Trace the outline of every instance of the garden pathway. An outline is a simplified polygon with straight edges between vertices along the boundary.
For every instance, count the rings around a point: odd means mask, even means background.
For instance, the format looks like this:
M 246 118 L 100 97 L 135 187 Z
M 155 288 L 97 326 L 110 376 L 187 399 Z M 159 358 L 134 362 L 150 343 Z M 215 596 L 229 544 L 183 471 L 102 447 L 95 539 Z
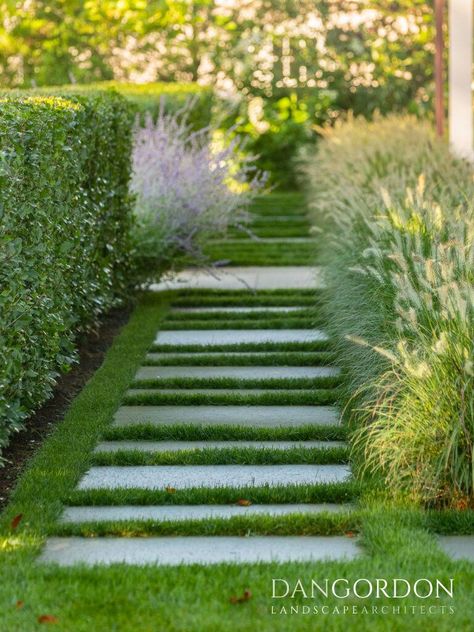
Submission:
M 208 252 L 214 259 L 229 264 L 212 275 L 201 270 L 188 270 L 153 287 L 154 291 L 174 290 L 171 308 L 112 422 L 111 430 L 94 452 L 94 464 L 77 485 L 76 506 L 66 507 L 61 520 L 61 535 L 50 537 L 40 559 L 65 565 L 124 562 L 136 564 L 160 564 L 350 559 L 361 554 L 352 530 L 355 496 L 343 426 L 336 406 L 339 371 L 332 364 L 331 346 L 316 306 L 323 290 L 320 271 L 307 264 L 314 260 L 316 243 L 310 236 L 302 197 L 275 194 L 260 199 L 253 207 L 255 239 L 234 234 L 224 242 L 213 241 Z M 80 537 L 91 533 L 102 537 Z

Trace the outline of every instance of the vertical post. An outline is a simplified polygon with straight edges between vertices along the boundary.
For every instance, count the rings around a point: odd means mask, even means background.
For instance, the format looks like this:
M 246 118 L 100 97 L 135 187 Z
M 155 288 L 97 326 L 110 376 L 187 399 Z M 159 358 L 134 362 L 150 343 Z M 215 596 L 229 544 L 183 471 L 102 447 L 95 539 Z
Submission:
M 449 135 L 452 148 L 457 155 L 470 159 L 474 159 L 473 138 L 472 85 L 473 35 L 473 0 L 449 0 Z
M 444 0 L 435 0 L 435 111 L 436 131 L 438 136 L 442 138 L 444 131 L 444 92 L 443 69 L 443 62 L 444 40 L 443 33 L 444 11 Z

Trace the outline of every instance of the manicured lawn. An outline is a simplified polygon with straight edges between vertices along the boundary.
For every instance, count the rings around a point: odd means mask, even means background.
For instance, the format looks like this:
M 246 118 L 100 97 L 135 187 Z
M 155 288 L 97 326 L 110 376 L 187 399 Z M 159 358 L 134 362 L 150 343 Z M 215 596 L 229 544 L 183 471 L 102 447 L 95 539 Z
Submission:
M 310 265 L 315 263 L 317 250 L 317 240 L 308 238 L 309 227 L 304 196 L 300 194 L 290 193 L 274 193 L 270 196 L 263 196 L 255 201 L 250 208 L 250 221 L 246 230 L 234 230 L 229 233 L 230 240 L 219 240 L 209 243 L 205 249 L 206 254 L 214 261 L 224 261 L 232 265 Z M 305 239 L 296 243 L 281 243 L 282 239 L 289 238 Z M 266 238 L 276 239 L 280 241 L 265 241 Z
M 166 306 L 166 299 L 146 295 L 108 354 L 104 364 L 73 403 L 65 419 L 31 463 L 2 519 L 1 560 L 0 629 L 25 632 L 41 629 L 36 617 L 48 613 L 58 618 L 56 629 L 69 631 L 114 630 L 172 630 L 181 631 L 290 630 L 404 630 L 469 630 L 474 574 L 470 563 L 452 562 L 438 550 L 433 531 L 464 533 L 473 528 L 473 512 L 426 512 L 387 505 L 382 497 L 348 484 L 286 488 L 285 495 L 269 488 L 197 491 L 180 490 L 172 495 L 159 491 L 125 490 L 73 491 L 76 482 L 92 462 L 104 458 L 90 453 L 108 424 L 154 336 Z M 340 563 L 230 565 L 178 568 L 128 567 L 64 569 L 37 564 L 36 557 L 48 532 L 92 535 L 121 534 L 145 536 L 151 534 L 323 534 L 357 532 L 365 555 L 356 561 Z M 282 607 L 314 605 L 299 595 L 292 599 L 271 599 L 272 578 L 286 578 L 293 586 L 297 579 L 401 577 L 414 580 L 420 577 L 455 581 L 455 599 L 428 600 L 439 608 L 436 615 L 300 614 L 272 614 L 272 605 L 279 613 Z M 112 523 L 59 527 L 54 524 L 61 510 L 61 499 L 73 504 L 141 504 L 201 502 L 236 502 L 240 496 L 256 502 L 356 501 L 358 509 L 351 514 L 301 516 L 293 520 L 283 517 L 244 517 L 233 519 L 171 524 L 143 523 Z M 173 429 L 161 429 L 160 438 L 202 438 L 202 433 L 196 428 L 180 433 Z M 337 599 L 327 599 L 328 606 L 377 606 L 377 600 Z M 229 597 L 241 594 L 250 588 L 253 598 L 242 604 L 232 605 Z M 248 431 L 248 435 L 277 439 L 278 431 Z M 232 431 L 213 429 L 205 437 L 231 438 Z M 297 429 L 293 438 L 314 438 L 316 433 Z M 438 614 L 441 603 L 454 606 L 455 614 Z M 245 449 L 223 455 L 241 463 Z M 399 607 L 414 605 L 414 599 L 402 599 L 389 602 Z M 24 515 L 17 529 L 11 529 L 11 520 L 20 513 Z M 212 463 L 213 453 L 208 450 L 204 456 Z M 118 429 L 105 433 L 110 437 L 119 434 Z M 275 453 L 268 451 L 270 462 Z
M 303 426 L 291 428 L 256 428 L 241 426 L 140 425 L 111 427 L 112 417 L 120 404 L 205 404 L 328 404 L 336 401 L 341 378 L 259 380 L 252 383 L 231 379 L 173 379 L 132 383 L 148 351 L 171 352 L 171 356 L 147 359 L 147 365 L 265 366 L 332 364 L 331 342 L 245 344 L 212 346 L 198 358 L 189 355 L 204 348 L 194 345 L 164 348 L 153 344 L 158 327 L 176 328 L 185 321 L 167 311 L 170 301 L 175 306 L 305 305 L 304 326 L 312 327 L 311 311 L 321 302 L 324 291 L 219 292 L 202 290 L 142 296 L 130 320 L 109 351 L 104 362 L 24 473 L 0 524 L 0 631 L 30 632 L 44 628 L 37 620 L 42 614 L 57 617 L 56 629 L 71 632 L 119 631 L 214 632 L 267 632 L 295 630 L 366 631 L 469 631 L 472 627 L 473 564 L 452 561 L 437 547 L 436 534 L 473 533 L 474 511 L 425 511 L 386 500 L 383 488 L 354 481 L 328 484 L 169 490 L 123 489 L 75 489 L 77 482 L 91 465 L 175 464 L 177 454 L 122 451 L 117 453 L 91 452 L 100 440 L 346 440 L 349 434 L 346 426 Z M 47 535 L 119 536 L 230 535 L 267 535 L 337 535 L 358 539 L 363 554 L 355 561 L 243 565 L 223 564 L 207 567 L 139 567 L 129 566 L 61 568 L 36 562 Z M 350 503 L 353 511 L 287 516 L 248 516 L 187 522 L 127 521 L 59 525 L 57 521 L 63 506 L 233 504 L 242 500 L 257 503 Z M 448 583 L 454 577 L 454 598 L 357 599 L 324 598 L 328 611 L 315 613 L 312 606 L 324 604 L 297 593 L 294 598 L 272 599 L 272 578 L 285 578 L 293 589 L 297 581 L 346 579 L 350 582 L 360 578 L 416 580 L 423 577 Z M 181 453 L 180 464 L 208 464 L 347 463 L 346 448 L 295 448 L 285 451 L 244 448 L 212 449 Z M 255 208 L 263 215 L 278 203 L 279 213 L 286 215 L 289 207 L 304 211 L 301 196 L 277 195 L 259 200 Z M 168 394 L 149 389 L 182 387 L 213 389 L 205 398 L 188 393 Z M 222 323 L 218 316 L 194 315 L 193 321 L 208 329 Z M 266 313 L 256 325 L 268 327 L 292 317 Z M 252 598 L 236 605 L 230 598 L 240 595 L 250 589 Z M 247 394 L 229 394 L 218 390 L 251 386 Z M 241 352 L 242 356 L 217 360 L 215 353 Z M 125 395 L 132 384 L 142 392 Z M 436 607 L 432 613 L 420 614 L 420 608 Z M 381 614 L 381 606 L 399 610 Z M 259 394 L 261 387 L 275 392 Z
M 95 453 L 93 460 L 93 465 L 135 465 L 210 464 L 281 464 L 304 463 L 313 464 L 334 463 L 346 463 L 348 459 L 348 451 L 346 447 L 314 448 L 295 447 L 284 450 L 267 448 L 264 450 L 252 448 L 244 448 L 235 447 L 221 449 L 205 448 L 201 450 L 194 450 L 184 451 L 178 454 L 175 452 L 151 453 L 127 450 L 114 452 Z

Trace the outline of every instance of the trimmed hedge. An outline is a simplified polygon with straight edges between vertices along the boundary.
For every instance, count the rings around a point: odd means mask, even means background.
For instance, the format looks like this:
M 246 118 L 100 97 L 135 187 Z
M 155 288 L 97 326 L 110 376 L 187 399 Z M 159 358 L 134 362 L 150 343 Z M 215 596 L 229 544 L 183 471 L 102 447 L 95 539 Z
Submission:
M 129 193 L 132 115 L 127 101 L 115 92 L 80 94 L 71 92 L 60 95 L 55 91 L 53 96 L 31 93 L 3 93 L 0 100 L 0 451 L 7 444 L 9 435 L 22 428 L 23 421 L 50 396 L 57 376 L 68 368 L 75 359 L 74 338 L 118 301 L 127 288 L 130 262 L 132 209 Z
M 97 88 L 116 90 L 131 102 L 135 110 L 141 114 L 150 113 L 154 119 L 158 114 L 161 100 L 163 100 L 166 111 L 173 113 L 181 109 L 188 101 L 193 100 L 193 106 L 189 113 L 189 122 L 193 129 L 197 130 L 208 126 L 211 122 L 214 93 L 213 88 L 201 86 L 195 83 L 171 83 L 159 82 L 142 84 L 124 83 L 109 81 L 96 84 L 86 84 L 77 87 L 81 90 L 93 90 Z

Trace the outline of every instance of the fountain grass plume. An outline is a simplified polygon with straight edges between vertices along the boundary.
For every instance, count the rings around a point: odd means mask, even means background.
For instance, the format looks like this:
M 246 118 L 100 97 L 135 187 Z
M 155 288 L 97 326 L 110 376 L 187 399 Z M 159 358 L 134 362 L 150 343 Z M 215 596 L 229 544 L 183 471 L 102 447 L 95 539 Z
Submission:
M 339 361 L 349 377 L 345 394 L 346 416 L 353 430 L 354 457 L 363 473 L 380 476 L 394 494 L 408 494 L 418 502 L 440 504 L 474 504 L 474 390 L 473 379 L 474 339 L 474 183 L 471 165 L 452 156 L 446 144 L 436 139 L 430 126 L 411 117 L 393 116 L 371 122 L 351 120 L 326 133 L 316 158 L 307 163 L 314 218 L 323 229 L 321 261 L 326 267 L 329 289 L 326 305 L 329 332 L 336 340 Z

